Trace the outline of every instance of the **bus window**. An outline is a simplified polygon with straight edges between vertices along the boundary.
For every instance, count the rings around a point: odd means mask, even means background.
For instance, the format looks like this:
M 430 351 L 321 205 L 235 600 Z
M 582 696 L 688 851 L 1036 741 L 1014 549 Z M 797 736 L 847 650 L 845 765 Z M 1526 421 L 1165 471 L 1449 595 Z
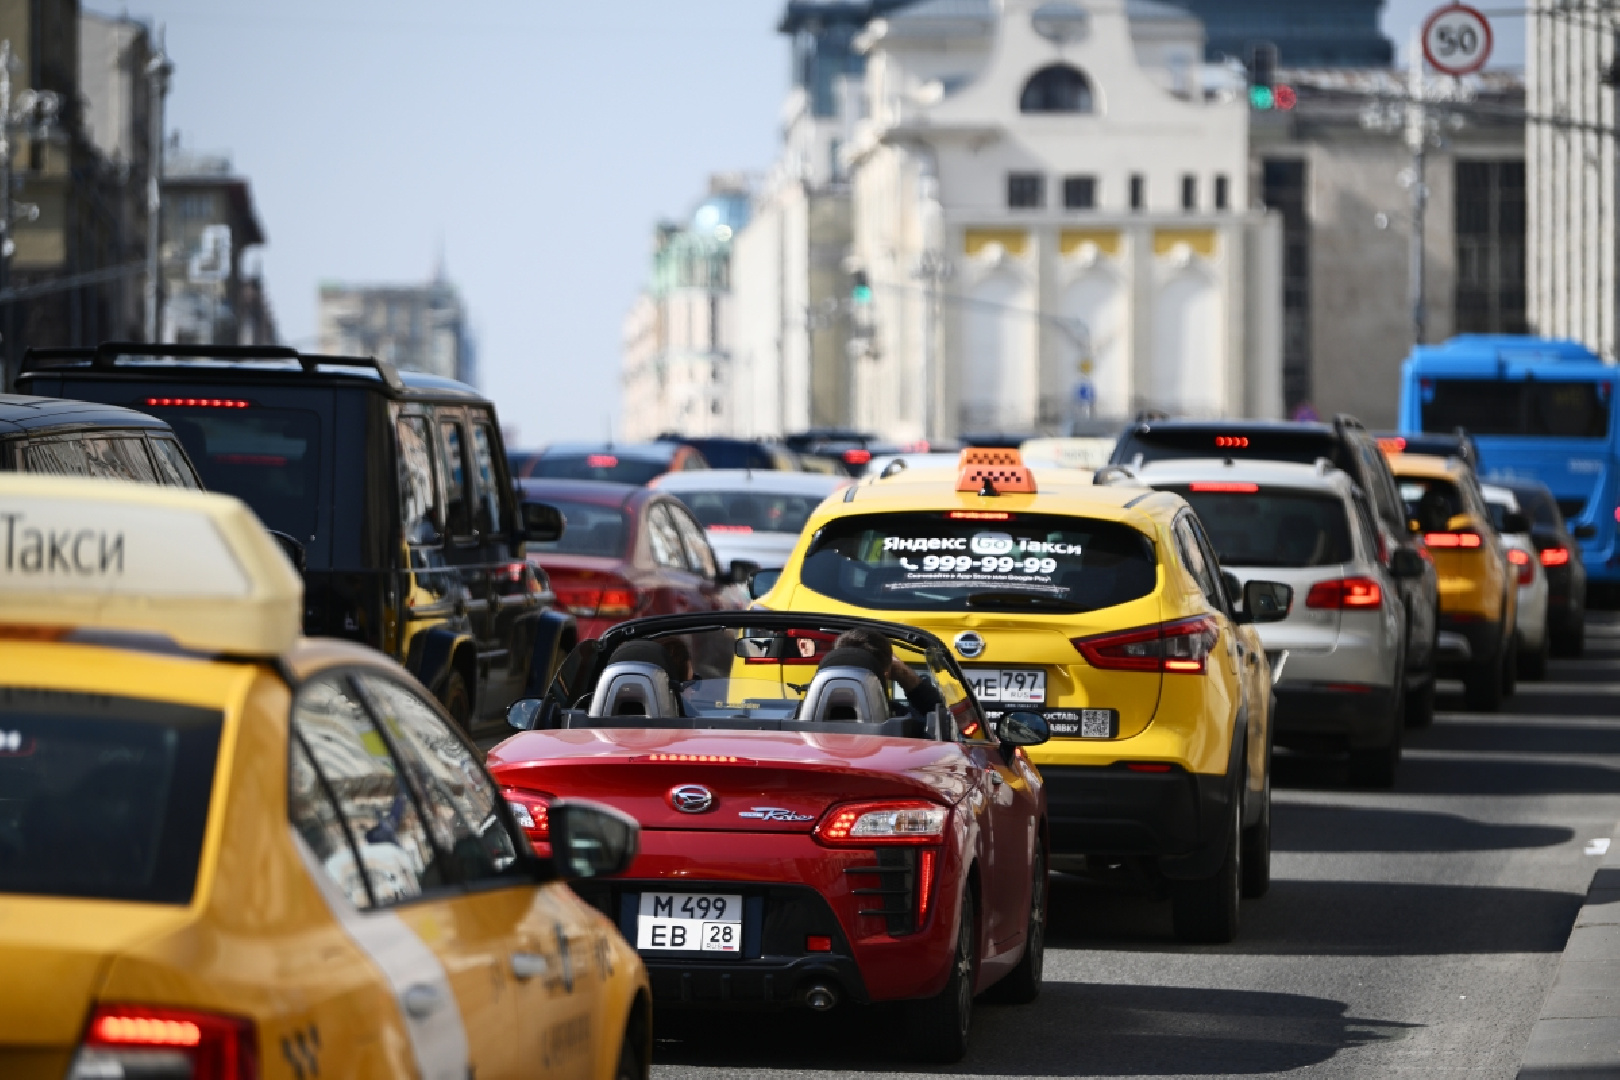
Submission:
M 1609 435 L 1611 390 L 1608 382 L 1568 381 L 1505 381 L 1477 379 L 1425 378 L 1422 383 L 1421 423 L 1424 432 L 1449 432 L 1461 428 L 1476 436 L 1530 436 L 1580 438 L 1605 438 Z

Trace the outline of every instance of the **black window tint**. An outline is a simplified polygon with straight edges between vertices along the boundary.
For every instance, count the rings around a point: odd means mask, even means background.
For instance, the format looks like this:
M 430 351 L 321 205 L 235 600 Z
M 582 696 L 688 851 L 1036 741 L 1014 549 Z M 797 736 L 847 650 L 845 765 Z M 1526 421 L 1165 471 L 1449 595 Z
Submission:
M 1357 475 L 1359 470 L 1338 438 L 1328 431 L 1245 429 L 1240 423 L 1229 426 L 1211 427 L 1152 427 L 1144 431 L 1128 431 L 1120 440 L 1112 459 L 1115 463 L 1130 463 L 1139 453 L 1145 462 L 1207 458 L 1231 458 L 1241 460 L 1267 460 L 1311 464 L 1324 457 L 1338 467 Z
M 234 495 L 248 504 L 267 527 L 306 542 L 315 538 L 321 494 L 320 417 L 313 411 L 252 406 L 246 409 L 152 408 L 148 410 L 170 423 L 208 490 Z
M 406 901 L 447 882 L 443 866 L 423 824 L 416 802 L 385 740 L 342 677 L 328 675 L 300 688 L 293 710 L 293 724 L 335 798 L 350 835 L 352 851 L 337 849 L 325 866 L 330 877 L 348 890 L 354 877 L 353 852 L 357 851 L 372 899 L 378 904 Z
M 290 740 L 291 752 L 289 771 L 289 817 L 292 825 L 327 874 L 354 906 L 364 909 L 370 906 L 370 897 L 364 877 L 357 864 L 343 822 L 302 741 L 296 738 Z
M 556 499 L 546 496 L 533 496 L 536 500 L 555 507 L 563 514 L 566 524 L 562 537 L 558 541 L 546 543 L 530 542 L 525 544 L 525 552 L 571 555 L 594 555 L 613 558 L 620 558 L 625 554 L 627 518 L 625 512 L 618 507 Z
M 1444 532 L 1448 530 L 1450 519 L 1470 511 L 1466 495 L 1451 480 L 1417 477 L 1402 477 L 1399 482 L 1401 495 L 1409 517 L 1419 523 L 1421 532 Z
M 756 491 L 737 491 L 681 492 L 679 497 L 693 512 L 705 528 L 723 532 L 748 533 L 760 532 L 796 535 L 801 532 L 809 517 L 822 500 L 819 496 L 778 494 Z
M 1222 565 L 1248 567 L 1301 568 L 1330 565 L 1352 560 L 1353 551 L 1348 518 L 1343 501 L 1335 496 L 1268 488 L 1256 493 L 1213 492 L 1171 487 L 1193 507 Z
M 540 455 L 526 475 L 537 478 L 554 478 L 610 481 L 640 486 L 670 470 L 667 461 L 624 457 L 608 451 L 599 453 L 583 454 L 562 453 Z
M 0 894 L 28 894 L 185 905 L 192 899 L 209 812 L 222 718 L 216 711 L 142 699 L 23 689 L 0 689 Z
M 1582 438 L 1606 438 L 1610 430 L 1611 390 L 1609 382 L 1554 381 L 1508 381 L 1424 378 L 1420 380 L 1421 424 L 1424 431 L 1450 432 L 1460 427 L 1475 436 L 1540 436 Z
M 501 494 L 504 489 L 500 467 L 494 452 L 495 440 L 490 428 L 480 422 L 472 427 L 477 486 L 477 529 L 486 534 L 497 534 L 503 531 L 503 520 Z
M 195 489 L 201 486 L 192 467 L 179 443 L 175 440 L 166 436 L 148 436 L 148 444 L 160 484 Z
M 471 532 L 465 450 L 460 424 L 453 421 L 442 421 L 439 426 L 443 439 L 442 447 L 444 467 L 443 474 L 445 519 L 450 533 L 455 536 L 465 536 Z
M 426 420 L 422 417 L 408 416 L 400 419 L 397 426 L 399 477 L 401 497 L 401 515 L 406 542 L 414 544 L 434 542 L 438 535 L 438 515 L 433 464 Z

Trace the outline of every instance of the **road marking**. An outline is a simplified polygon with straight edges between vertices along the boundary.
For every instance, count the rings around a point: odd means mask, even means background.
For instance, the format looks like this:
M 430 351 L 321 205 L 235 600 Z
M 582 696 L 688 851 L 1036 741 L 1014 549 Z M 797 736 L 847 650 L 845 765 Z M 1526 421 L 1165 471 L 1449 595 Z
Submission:
M 1584 850 L 1585 854 L 1591 856 L 1599 856 L 1604 855 L 1608 852 L 1611 842 L 1610 838 L 1594 838 L 1588 842 Z

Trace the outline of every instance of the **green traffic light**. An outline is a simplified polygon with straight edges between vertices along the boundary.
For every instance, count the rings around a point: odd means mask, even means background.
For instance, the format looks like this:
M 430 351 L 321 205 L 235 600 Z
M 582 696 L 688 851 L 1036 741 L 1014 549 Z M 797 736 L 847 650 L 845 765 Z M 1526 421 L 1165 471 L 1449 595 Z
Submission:
M 872 302 L 873 294 L 871 287 L 865 284 L 860 284 L 853 287 L 852 292 L 852 298 L 855 303 L 862 304 L 866 304 Z
M 1264 111 L 1271 110 L 1276 102 L 1272 87 L 1256 86 L 1250 88 L 1250 96 L 1251 106 L 1255 109 Z

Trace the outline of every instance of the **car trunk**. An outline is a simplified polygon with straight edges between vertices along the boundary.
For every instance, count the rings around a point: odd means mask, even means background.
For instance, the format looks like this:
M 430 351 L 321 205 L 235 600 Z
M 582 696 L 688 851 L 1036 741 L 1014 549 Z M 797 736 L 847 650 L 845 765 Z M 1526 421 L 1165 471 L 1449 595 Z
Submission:
M 1347 564 L 1298 568 L 1224 566 L 1244 584 L 1251 580 L 1273 581 L 1291 586 L 1294 591 L 1293 604 L 1286 618 L 1278 622 L 1261 624 L 1256 628 L 1269 654 L 1287 650 L 1290 654 L 1327 654 L 1335 649 L 1342 625 L 1342 611 L 1338 608 L 1310 608 L 1306 602 L 1313 584 L 1343 579 L 1353 572 Z

